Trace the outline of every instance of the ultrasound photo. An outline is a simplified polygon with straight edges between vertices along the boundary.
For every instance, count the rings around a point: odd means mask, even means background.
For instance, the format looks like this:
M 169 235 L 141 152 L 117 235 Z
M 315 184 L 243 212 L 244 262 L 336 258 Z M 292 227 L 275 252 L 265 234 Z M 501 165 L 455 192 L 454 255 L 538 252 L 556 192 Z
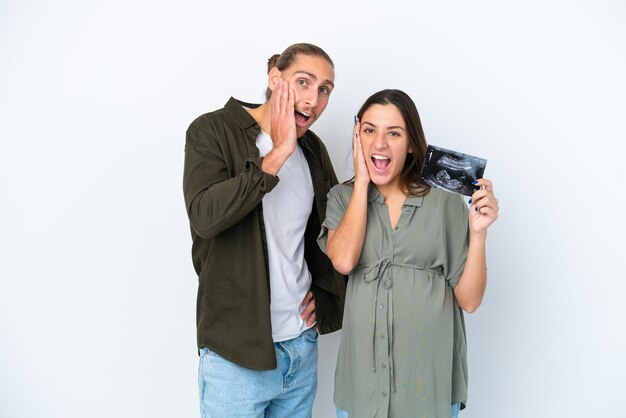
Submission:
M 484 172 L 487 160 L 473 156 L 441 148 L 436 146 L 428 145 L 426 156 L 420 175 L 421 180 L 432 187 L 468 196 L 472 195 L 477 188 L 471 182 L 483 177 Z

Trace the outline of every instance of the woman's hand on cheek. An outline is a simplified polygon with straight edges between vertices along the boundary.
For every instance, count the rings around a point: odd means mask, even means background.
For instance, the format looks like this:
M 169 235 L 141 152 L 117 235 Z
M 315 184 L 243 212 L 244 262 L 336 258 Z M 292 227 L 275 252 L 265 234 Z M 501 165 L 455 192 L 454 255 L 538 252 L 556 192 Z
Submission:
M 360 122 L 355 115 L 355 124 L 353 130 L 353 151 L 354 169 L 355 183 L 369 184 L 370 178 L 365 158 L 361 140 L 359 132 L 360 132 Z

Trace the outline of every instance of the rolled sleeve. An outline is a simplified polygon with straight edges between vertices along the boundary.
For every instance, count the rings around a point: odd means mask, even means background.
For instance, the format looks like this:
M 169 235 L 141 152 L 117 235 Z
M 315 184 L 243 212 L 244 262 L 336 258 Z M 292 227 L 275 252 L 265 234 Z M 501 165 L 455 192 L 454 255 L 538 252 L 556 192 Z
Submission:
M 317 239 L 318 244 L 323 252 L 326 253 L 326 248 L 328 236 L 328 230 L 336 230 L 343 219 L 347 206 L 345 199 L 340 192 L 341 188 L 345 188 L 345 185 L 336 185 L 329 191 L 328 195 L 325 219 L 321 226 L 321 230 Z
M 261 192 L 268 193 L 277 185 L 279 181 L 278 177 L 263 171 L 262 170 L 262 165 L 263 157 L 258 158 L 251 158 L 246 160 L 246 170 L 252 172 L 254 177 L 259 176 L 260 178 L 260 184 Z

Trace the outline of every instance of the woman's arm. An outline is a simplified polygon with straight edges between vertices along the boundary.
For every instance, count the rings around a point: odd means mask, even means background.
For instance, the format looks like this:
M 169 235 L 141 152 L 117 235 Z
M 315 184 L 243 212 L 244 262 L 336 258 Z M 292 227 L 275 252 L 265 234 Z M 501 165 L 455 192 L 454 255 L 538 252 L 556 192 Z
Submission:
M 353 133 L 353 156 L 355 172 L 354 188 L 344 216 L 336 230 L 328 230 L 326 252 L 334 267 L 340 273 L 346 275 L 352 271 L 358 262 L 364 241 L 367 216 L 367 203 L 368 187 L 370 180 L 365 161 L 359 135 L 360 123 L 357 119 Z
M 336 230 L 328 230 L 328 235 L 326 252 L 334 267 L 341 274 L 348 275 L 354 268 L 359 260 L 364 240 L 367 216 L 367 185 L 363 185 L 355 182 L 354 189 L 343 219 Z
M 486 257 L 486 248 L 487 228 L 497 219 L 499 210 L 498 201 L 494 196 L 492 182 L 486 179 L 481 179 L 476 182 L 481 188 L 472 195 L 469 216 L 469 224 L 470 228 L 469 245 L 465 267 L 463 272 L 454 290 L 458 305 L 467 312 L 472 313 L 480 306 L 485 292 L 487 276 Z
M 464 311 L 471 313 L 475 311 L 480 305 L 485 291 L 487 275 L 485 247 L 486 249 L 486 231 L 479 233 L 470 232 L 470 239 L 466 263 L 462 274 L 457 285 L 454 289 L 454 293 L 458 304 Z

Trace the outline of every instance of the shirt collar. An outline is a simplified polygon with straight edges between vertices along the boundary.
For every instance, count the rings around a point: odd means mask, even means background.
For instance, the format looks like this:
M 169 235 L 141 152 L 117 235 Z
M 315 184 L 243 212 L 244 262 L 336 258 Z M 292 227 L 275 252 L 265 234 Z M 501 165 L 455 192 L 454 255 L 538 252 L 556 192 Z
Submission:
M 373 183 L 370 182 L 368 186 L 368 203 L 371 203 L 375 201 L 382 204 L 384 202 L 384 198 L 383 197 L 379 192 Z
M 231 97 L 225 105 L 225 108 L 232 112 L 233 117 L 241 129 L 245 130 L 253 126 L 258 126 L 256 122 L 252 116 L 248 113 L 244 107 L 252 109 L 256 108 L 260 106 L 260 104 L 255 104 L 243 102 Z
M 423 200 L 424 196 L 408 196 L 405 200 L 404 205 L 409 206 L 421 207 L 422 205 Z
M 371 203 L 375 201 L 381 204 L 385 201 L 383 197 L 373 183 L 370 182 L 368 189 L 368 203 Z M 406 196 L 405 200 L 403 205 L 410 206 L 421 207 L 423 200 L 424 196 Z

